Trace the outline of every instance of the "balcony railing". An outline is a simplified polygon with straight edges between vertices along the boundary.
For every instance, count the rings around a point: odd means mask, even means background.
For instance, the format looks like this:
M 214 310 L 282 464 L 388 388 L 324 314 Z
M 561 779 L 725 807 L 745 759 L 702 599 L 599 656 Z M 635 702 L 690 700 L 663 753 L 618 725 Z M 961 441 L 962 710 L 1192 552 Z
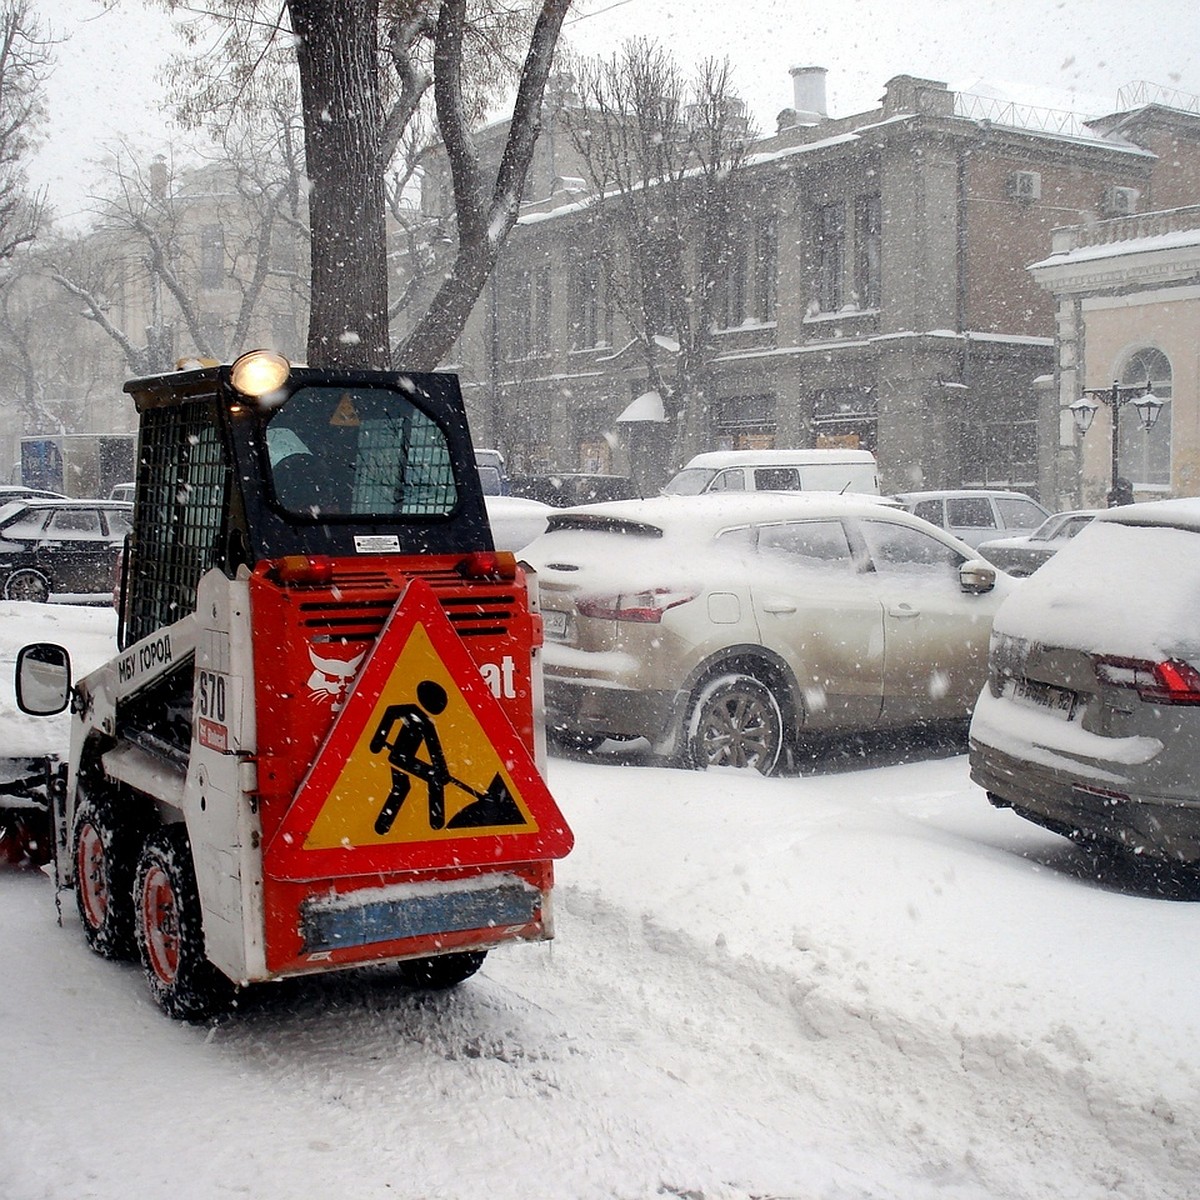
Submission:
M 1168 210 L 1137 214 L 1055 229 L 1052 235 L 1052 249 L 1056 255 L 1085 247 L 1120 243 L 1174 233 L 1200 229 L 1200 204 Z

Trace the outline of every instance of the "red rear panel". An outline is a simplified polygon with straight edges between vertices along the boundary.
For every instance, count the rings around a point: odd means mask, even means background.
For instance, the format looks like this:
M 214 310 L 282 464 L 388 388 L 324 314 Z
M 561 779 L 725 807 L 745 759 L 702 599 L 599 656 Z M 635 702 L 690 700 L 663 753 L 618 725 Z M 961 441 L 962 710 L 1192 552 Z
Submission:
M 458 558 L 336 560 L 331 582 L 283 584 L 267 563 L 251 579 L 251 614 L 255 654 L 259 799 L 263 832 L 266 965 L 275 974 L 321 969 L 324 965 L 420 955 L 550 935 L 543 903 L 553 880 L 551 860 L 568 852 L 572 838 L 535 767 L 531 649 L 541 627 L 529 610 L 524 578 L 467 580 L 457 571 Z

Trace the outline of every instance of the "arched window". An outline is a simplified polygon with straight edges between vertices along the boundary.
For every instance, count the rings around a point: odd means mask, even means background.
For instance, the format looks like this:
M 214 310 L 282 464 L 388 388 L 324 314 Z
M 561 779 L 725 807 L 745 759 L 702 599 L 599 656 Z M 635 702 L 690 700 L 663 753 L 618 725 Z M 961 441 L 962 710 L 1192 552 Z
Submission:
M 1119 459 L 1120 473 L 1136 487 L 1169 488 L 1171 483 L 1171 452 L 1172 406 L 1168 403 L 1162 409 L 1154 427 L 1146 433 L 1131 405 L 1125 405 L 1121 413 Z M 1172 394 L 1172 370 L 1167 356 L 1155 348 L 1142 348 L 1130 356 L 1121 373 L 1121 383 L 1127 385 L 1151 383 L 1153 392 L 1160 400 L 1168 401 Z

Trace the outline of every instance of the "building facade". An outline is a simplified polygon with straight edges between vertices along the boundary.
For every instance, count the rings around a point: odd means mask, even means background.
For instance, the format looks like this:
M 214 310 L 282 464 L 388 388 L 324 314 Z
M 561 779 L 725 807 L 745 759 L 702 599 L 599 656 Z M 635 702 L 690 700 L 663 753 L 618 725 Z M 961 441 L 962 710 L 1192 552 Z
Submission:
M 1200 204 L 1065 228 L 1055 232 L 1051 255 L 1030 266 L 1032 276 L 1055 299 L 1058 352 L 1048 400 L 1055 410 L 1058 434 L 1053 462 L 1052 497 L 1059 507 L 1103 506 L 1113 485 L 1113 407 L 1102 398 L 1112 398 L 1114 384 L 1124 403 L 1117 405 L 1117 475 L 1131 483 L 1135 500 L 1200 495 Z M 1152 428 L 1145 431 L 1131 404 L 1147 383 L 1164 406 Z M 1080 437 L 1070 407 L 1087 393 L 1098 403 L 1092 427 Z
M 1054 503 L 1061 489 L 1057 403 L 1046 381 L 1055 377 L 1056 304 L 1026 268 L 1046 255 L 1053 229 L 1153 207 L 1161 195 L 1173 203 L 1195 186 L 1200 165 L 1200 115 L 1152 104 L 1090 126 L 953 93 L 937 82 L 902 75 L 889 81 L 879 109 L 838 120 L 825 115 L 823 70 L 794 71 L 796 106 L 782 113 L 777 133 L 756 143 L 738 177 L 746 200 L 736 224 L 739 242 L 720 320 L 712 332 L 712 379 L 704 448 L 862 446 L 876 452 L 885 490 L 981 485 L 1017 488 Z M 669 430 L 647 395 L 647 368 L 620 313 L 604 302 L 596 258 L 607 202 L 585 194 L 549 113 L 542 147 L 553 144 L 561 171 L 542 194 L 532 187 L 503 259 L 456 349 L 477 442 L 502 449 L 514 474 L 579 471 L 631 474 L 644 491 L 655 490 L 671 470 Z M 660 352 L 668 372 L 673 349 L 665 338 Z

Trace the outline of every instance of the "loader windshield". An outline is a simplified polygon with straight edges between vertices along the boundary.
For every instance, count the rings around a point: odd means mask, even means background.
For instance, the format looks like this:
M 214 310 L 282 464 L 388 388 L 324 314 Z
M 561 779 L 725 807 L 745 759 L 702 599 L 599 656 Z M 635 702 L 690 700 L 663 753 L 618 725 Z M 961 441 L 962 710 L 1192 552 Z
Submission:
M 399 391 L 376 387 L 308 386 L 295 391 L 270 418 L 265 432 L 271 481 L 276 503 L 294 518 L 320 520 L 338 516 L 379 519 L 447 516 L 455 509 L 458 497 L 447 436 L 435 420 Z

